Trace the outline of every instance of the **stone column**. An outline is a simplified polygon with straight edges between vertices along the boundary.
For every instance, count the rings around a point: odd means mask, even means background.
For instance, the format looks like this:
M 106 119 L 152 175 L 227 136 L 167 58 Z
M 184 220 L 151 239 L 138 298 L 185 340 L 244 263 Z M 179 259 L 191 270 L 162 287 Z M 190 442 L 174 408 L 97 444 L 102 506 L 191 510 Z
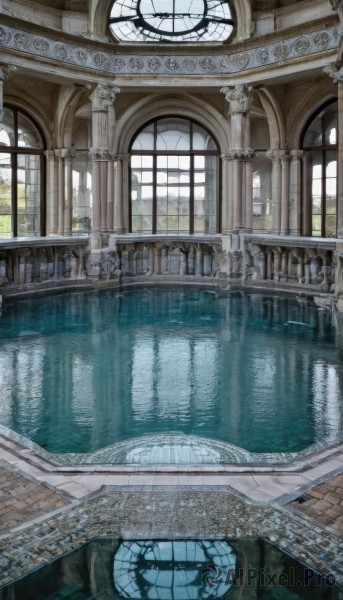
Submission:
M 302 208 L 301 201 L 301 173 L 303 150 L 291 150 L 290 155 L 291 160 L 290 167 L 290 188 L 289 192 L 290 206 L 290 216 L 289 231 L 290 235 L 301 236 L 301 212 Z
M 56 167 L 55 154 L 54 150 L 48 150 L 44 152 L 47 162 L 47 195 L 46 218 L 46 231 L 47 235 L 53 235 L 57 234 L 58 228 L 58 205 L 57 200 L 58 196 L 57 192 L 58 186 L 57 187 Z
M 3 94 L 4 82 L 6 78 L 7 78 L 17 70 L 18 69 L 14 66 L 10 66 L 0 65 L 0 122 L 2 121 L 3 117 Z
M 91 95 L 92 107 L 92 147 L 90 150 L 90 155 L 93 162 L 93 178 L 92 185 L 93 207 L 92 232 L 92 246 L 99 249 L 102 245 L 102 238 L 101 234 L 108 231 L 108 219 L 107 210 L 108 199 L 109 179 L 112 170 L 108 168 L 108 164 L 111 159 L 109 152 L 109 110 L 116 98 L 120 90 L 112 84 L 100 83 L 96 87 Z
M 274 203 L 272 225 L 272 230 L 274 234 L 279 235 L 281 228 L 281 171 L 280 152 L 277 150 L 270 150 L 266 152 L 266 156 L 272 160 L 272 198 Z
M 64 231 L 64 205 L 65 183 L 64 154 L 65 156 L 66 149 L 55 149 L 54 153 L 57 160 L 57 210 L 56 233 L 59 235 L 63 235 Z
M 124 218 L 124 195 L 127 199 L 126 206 L 129 206 L 128 191 L 128 167 L 129 155 L 117 155 L 115 163 L 115 173 L 114 196 L 114 233 L 122 233 L 128 229 L 128 214 L 127 217 L 127 222 L 125 227 Z
M 254 155 L 254 151 L 250 147 L 251 142 L 250 121 L 250 106 L 253 89 L 251 85 L 239 84 L 234 87 L 224 87 L 221 90 L 230 106 L 231 122 L 231 148 L 228 156 L 233 160 L 233 182 L 232 186 L 233 192 L 233 216 L 232 229 L 238 231 L 241 229 L 251 229 L 252 217 L 252 172 L 251 165 L 247 166 L 247 161 L 250 161 Z
M 281 169 L 281 226 L 280 231 L 281 235 L 289 235 L 289 184 L 290 186 L 289 177 L 289 170 L 290 157 L 288 151 L 280 151 Z
M 221 226 L 221 232 L 225 234 L 229 233 L 233 227 L 233 204 L 232 197 L 233 199 L 232 188 L 232 161 L 230 155 L 222 155 L 222 203 Z
M 68 236 L 72 235 L 72 225 L 73 203 L 73 196 L 72 173 L 72 163 L 73 153 L 69 149 L 65 149 L 64 156 L 65 180 L 65 187 L 64 210 L 64 235 Z

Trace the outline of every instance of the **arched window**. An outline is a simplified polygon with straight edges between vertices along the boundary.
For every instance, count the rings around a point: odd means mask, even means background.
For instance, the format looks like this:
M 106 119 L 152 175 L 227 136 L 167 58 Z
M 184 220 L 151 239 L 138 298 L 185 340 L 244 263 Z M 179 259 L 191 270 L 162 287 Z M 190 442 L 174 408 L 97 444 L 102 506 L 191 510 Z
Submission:
M 310 215 L 310 219 L 306 220 L 306 214 L 304 216 L 304 231 L 305 235 L 325 237 L 336 237 L 337 231 L 337 137 L 338 133 L 337 120 L 337 102 L 333 102 L 319 111 L 306 127 L 303 139 L 303 148 L 305 152 L 305 183 L 304 188 L 305 192 L 304 205 L 304 212 Z
M 218 182 L 218 170 L 219 150 L 212 136 L 202 127 L 189 119 L 172 117 L 158 119 L 144 127 L 133 140 L 131 148 L 131 231 L 150 233 L 215 233 L 219 231 Z
M 45 215 L 43 198 L 44 190 L 44 154 L 45 143 L 41 132 L 39 128 L 28 115 L 15 108 L 5 107 L 3 118 L 0 124 L 0 237 L 35 236 L 45 235 Z

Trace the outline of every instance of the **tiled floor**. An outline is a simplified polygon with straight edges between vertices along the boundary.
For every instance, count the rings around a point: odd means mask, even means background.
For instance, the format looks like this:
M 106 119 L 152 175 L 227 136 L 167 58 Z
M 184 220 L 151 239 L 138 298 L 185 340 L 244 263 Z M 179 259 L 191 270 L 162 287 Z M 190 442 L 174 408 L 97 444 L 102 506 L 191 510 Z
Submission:
M 290 503 L 290 506 L 302 511 L 304 514 L 321 523 L 328 526 L 343 536 L 343 475 L 338 475 L 312 488 L 297 501 Z
M 72 467 L 55 465 L 14 441 L 0 437 L 0 538 L 4 550 L 0 551 L 0 573 L 3 582 L 17 576 L 18 570 L 6 572 L 18 545 L 17 535 L 25 534 L 28 539 L 34 530 L 36 554 L 38 562 L 40 545 L 44 543 L 45 535 L 53 536 L 53 554 L 57 555 L 69 548 L 69 536 L 63 530 L 64 547 L 57 541 L 58 531 L 54 534 L 49 523 L 53 520 L 54 525 L 67 520 L 70 513 L 73 526 L 80 527 L 81 522 L 73 521 L 75 510 L 79 510 L 82 519 L 83 506 L 87 506 L 93 497 L 105 506 L 110 494 L 124 494 L 128 506 L 132 495 L 137 497 L 137 490 L 146 495 L 157 493 L 164 495 L 165 507 L 160 514 L 168 513 L 175 494 L 190 494 L 186 504 L 191 522 L 192 509 L 188 505 L 192 497 L 205 506 L 198 508 L 206 521 L 215 525 L 217 534 L 233 517 L 212 515 L 212 505 L 208 506 L 208 499 L 217 490 L 225 494 L 227 501 L 239 501 L 244 527 L 257 527 L 255 515 L 246 520 L 245 511 L 257 510 L 276 510 L 280 524 L 280 543 L 302 556 L 302 545 L 306 541 L 323 554 L 329 541 L 332 548 L 343 547 L 343 468 L 343 447 L 336 447 L 302 463 L 279 466 L 223 465 L 209 467 L 203 466 L 168 466 L 164 468 L 151 467 L 138 472 L 133 466 L 107 465 Z M 161 531 L 161 524 L 155 520 L 153 506 L 147 498 L 151 531 Z M 296 520 L 293 541 L 287 538 L 289 530 L 281 524 L 289 519 Z M 343 583 L 343 561 L 336 554 L 335 567 Z M 178 514 L 174 514 L 175 526 L 178 533 L 184 509 Z M 266 520 L 264 535 L 273 538 L 273 527 L 269 531 Z M 195 530 L 193 525 L 187 531 L 182 523 L 186 535 L 192 536 Z M 113 518 L 112 512 L 107 518 L 103 514 L 104 523 L 110 523 Z M 87 532 L 81 527 L 80 539 L 85 540 Z M 302 521 L 304 532 L 303 540 L 299 532 Z M 308 541 L 313 533 L 314 541 Z M 143 531 L 135 531 L 142 536 Z
M 0 467 L 0 531 L 12 528 L 38 517 L 62 507 L 70 503 L 59 494 L 54 492 L 42 485 L 35 483 L 24 477 Z

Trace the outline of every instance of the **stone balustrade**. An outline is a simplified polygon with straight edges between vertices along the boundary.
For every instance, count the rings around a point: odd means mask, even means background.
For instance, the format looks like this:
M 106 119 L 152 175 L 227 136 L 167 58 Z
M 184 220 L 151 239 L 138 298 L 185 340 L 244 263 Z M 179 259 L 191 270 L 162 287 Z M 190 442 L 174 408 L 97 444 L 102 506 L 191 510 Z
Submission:
M 117 259 L 116 267 L 122 276 L 183 276 L 214 277 L 246 285 L 271 285 L 288 288 L 303 288 L 316 293 L 329 293 L 334 292 L 337 239 L 332 239 L 240 233 L 240 234 L 199 236 L 195 235 L 110 235 L 109 252 Z
M 259 234 L 244 234 L 243 278 L 244 282 L 270 281 L 281 284 L 296 285 L 326 293 L 334 291 L 336 260 L 336 252 L 337 240 L 328 238 L 299 237 L 291 236 L 275 236 Z
M 88 237 L 83 238 L 61 237 L 52 238 L 46 237 L 39 237 L 35 238 L 21 238 L 5 240 L 0 240 L 0 288 L 18 287 L 30 287 L 35 285 L 64 280 L 77 280 L 85 278 L 84 261 L 88 245 Z

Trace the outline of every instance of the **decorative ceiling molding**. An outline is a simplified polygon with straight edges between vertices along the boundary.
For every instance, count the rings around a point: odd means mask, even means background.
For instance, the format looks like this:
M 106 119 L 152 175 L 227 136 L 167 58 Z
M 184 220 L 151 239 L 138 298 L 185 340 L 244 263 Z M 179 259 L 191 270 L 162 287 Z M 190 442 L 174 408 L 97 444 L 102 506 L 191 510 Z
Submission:
M 3 25 L 0 28 L 0 49 L 4 48 L 40 58 L 56 61 L 62 64 L 79 67 L 111 75 L 117 74 L 164 75 L 197 75 L 232 74 L 270 65 L 279 65 L 295 59 L 317 54 L 321 52 L 337 48 L 340 40 L 340 26 L 335 26 L 288 39 L 282 42 L 272 43 L 237 53 L 229 50 L 222 54 L 216 55 L 200 56 L 194 51 L 182 56 L 178 55 L 142 55 L 141 48 L 137 50 L 137 54 L 116 54 L 115 48 L 113 52 L 94 50 L 75 44 L 58 41 Z

